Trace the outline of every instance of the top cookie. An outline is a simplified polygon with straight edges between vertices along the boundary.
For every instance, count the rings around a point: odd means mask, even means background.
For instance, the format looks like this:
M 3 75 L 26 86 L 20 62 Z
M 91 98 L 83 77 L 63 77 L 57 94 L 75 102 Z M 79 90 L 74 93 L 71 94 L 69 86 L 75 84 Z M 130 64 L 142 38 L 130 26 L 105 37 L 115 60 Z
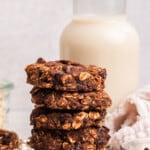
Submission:
M 104 88 L 104 82 L 106 78 L 106 69 L 91 65 L 87 66 L 81 65 L 81 64 L 70 61 L 65 60 L 55 61 L 50 61 L 48 62 L 41 58 L 39 58 L 36 63 L 27 66 L 25 70 L 27 74 L 27 82 L 37 87 L 42 88 L 49 88 L 62 91 L 94 91 L 99 90 Z

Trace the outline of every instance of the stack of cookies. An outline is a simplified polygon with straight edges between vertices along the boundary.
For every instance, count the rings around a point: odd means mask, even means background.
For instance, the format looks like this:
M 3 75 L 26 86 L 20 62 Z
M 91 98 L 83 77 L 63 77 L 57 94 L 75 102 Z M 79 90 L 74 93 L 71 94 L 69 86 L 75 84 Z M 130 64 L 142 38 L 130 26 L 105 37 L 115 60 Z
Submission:
M 32 135 L 30 139 L 30 146 L 36 150 L 103 150 L 107 147 L 109 139 L 109 129 L 103 126 L 105 119 L 106 114 L 106 110 L 111 104 L 111 100 L 108 95 L 104 90 L 104 84 L 106 76 L 106 70 L 99 67 L 93 66 L 85 66 L 74 62 L 68 61 L 62 61 L 48 62 L 41 58 L 39 58 L 36 63 L 26 66 L 27 78 L 27 82 L 34 86 L 31 92 L 32 96 L 32 101 L 35 105 L 35 107 L 31 114 L 31 118 L 30 119 L 33 126 Z

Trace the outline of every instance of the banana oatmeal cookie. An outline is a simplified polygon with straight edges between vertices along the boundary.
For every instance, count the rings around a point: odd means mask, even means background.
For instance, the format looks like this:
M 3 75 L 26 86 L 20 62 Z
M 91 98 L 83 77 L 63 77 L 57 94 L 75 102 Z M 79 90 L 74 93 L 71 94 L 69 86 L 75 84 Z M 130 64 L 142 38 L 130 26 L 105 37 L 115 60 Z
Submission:
M 108 94 L 104 91 L 86 92 L 79 93 L 75 92 L 71 93 L 72 92 L 68 92 L 54 91 L 50 89 L 47 89 L 33 88 L 31 92 L 32 98 L 32 102 L 38 105 L 43 105 L 48 108 L 53 109 L 58 109 L 76 110 L 102 110 L 106 109 L 111 106 L 112 103 L 110 98 Z
M 3 129 L 0 129 L 0 150 L 13 150 L 18 148 L 19 146 L 19 140 L 18 136 L 15 132 L 7 131 Z
M 101 68 L 96 66 L 91 66 L 93 65 L 86 66 L 70 61 L 65 60 L 55 61 L 50 61 L 48 62 L 41 58 L 39 58 L 36 63 L 27 66 L 25 70 L 26 70 L 27 76 L 27 82 L 35 86 L 42 88 L 49 88 L 57 90 L 66 91 L 90 91 L 99 90 L 104 88 L 104 83 L 106 76 L 106 69 Z
M 61 130 L 62 131 L 56 130 L 41 130 L 33 129 L 32 131 L 32 135 L 30 139 L 30 143 L 31 147 L 37 150 L 103 150 L 107 147 L 110 136 L 108 134 L 109 130 L 105 127 L 98 128 L 90 127 L 91 128 L 87 128 L 76 131 L 69 131 L 69 132 Z
M 92 126 L 101 127 L 104 123 L 105 118 L 106 114 L 106 110 L 98 111 L 90 111 L 86 112 L 82 111 L 78 111 L 54 110 L 47 109 L 44 107 L 38 107 L 40 108 L 36 108 L 32 111 L 31 118 L 30 116 L 31 124 L 35 127 L 33 128 L 43 129 L 47 129 L 70 130 L 74 130 L 78 129 Z

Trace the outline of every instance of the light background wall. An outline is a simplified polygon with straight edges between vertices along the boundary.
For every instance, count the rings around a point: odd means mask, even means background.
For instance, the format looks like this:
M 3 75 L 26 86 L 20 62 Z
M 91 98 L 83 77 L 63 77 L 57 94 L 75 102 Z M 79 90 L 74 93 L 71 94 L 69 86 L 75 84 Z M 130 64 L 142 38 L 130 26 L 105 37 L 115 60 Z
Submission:
M 31 86 L 26 84 L 26 75 L 24 71 L 25 65 L 34 62 L 38 57 L 42 57 L 46 58 L 50 60 L 54 60 L 59 58 L 59 41 L 60 35 L 65 25 L 71 20 L 72 16 L 72 0 L 0 0 L 0 70 L 0 80 L 6 79 L 11 81 L 14 83 L 15 87 L 11 95 L 10 106 L 11 110 L 10 119 L 11 125 L 8 127 L 16 130 L 21 133 L 21 136 L 24 137 L 29 133 L 25 131 L 30 127 L 26 127 L 29 123 L 29 114 L 32 108 L 31 99 L 29 93 Z M 141 69 L 140 74 L 140 80 L 141 86 L 150 83 L 150 68 L 149 70 L 150 62 L 150 28 L 150 16 L 149 18 L 150 10 L 150 0 L 128 0 L 127 9 L 127 14 L 131 23 L 135 26 L 140 35 L 141 41 L 141 53 L 140 57 L 141 61 L 140 65 Z M 22 126 L 25 128 L 22 130 Z

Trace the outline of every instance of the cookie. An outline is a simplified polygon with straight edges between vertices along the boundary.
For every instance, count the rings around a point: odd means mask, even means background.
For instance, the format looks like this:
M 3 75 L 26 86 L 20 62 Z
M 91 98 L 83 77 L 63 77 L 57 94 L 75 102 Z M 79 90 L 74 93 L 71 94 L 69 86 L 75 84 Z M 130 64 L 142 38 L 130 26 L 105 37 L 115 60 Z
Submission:
M 106 69 L 104 69 L 100 67 L 90 65 L 88 66 L 81 65 L 81 64 L 70 61 L 65 60 L 55 61 L 51 61 L 47 62 L 41 58 L 39 58 L 36 63 L 27 66 L 25 70 L 27 74 L 27 83 L 29 83 L 37 87 L 44 88 L 49 88 L 62 91 L 90 91 L 99 90 L 104 88 L 104 83 L 106 76 Z
M 37 150 L 103 150 L 107 147 L 110 136 L 109 137 L 108 132 L 109 130 L 105 127 L 98 128 L 90 127 L 91 128 L 87 128 L 73 131 L 66 131 L 60 130 L 62 131 L 56 130 L 41 130 L 33 129 L 32 132 L 32 136 L 31 136 L 29 144 L 31 145 L 31 147 Z
M 14 132 L 8 131 L 1 129 L 0 130 L 0 150 L 13 150 L 19 148 L 19 139 L 16 133 Z
M 87 112 L 81 111 L 66 111 L 62 110 L 60 111 L 47 109 L 43 107 L 38 107 L 40 108 L 35 108 L 32 112 L 30 119 L 31 121 L 31 125 L 33 125 L 35 129 L 36 128 L 40 129 L 40 128 L 45 129 L 49 129 L 68 130 L 74 130 L 78 129 L 92 126 L 101 127 L 104 123 L 104 119 L 106 115 L 106 110 L 100 111 L 91 111 Z
M 82 92 L 78 93 L 76 92 L 70 93 L 72 92 L 66 92 L 54 91 L 50 89 L 47 89 L 33 88 L 31 92 L 32 98 L 32 102 L 39 105 L 43 105 L 48 108 L 53 109 L 60 109 L 75 110 L 103 110 L 111 106 L 111 100 L 108 95 L 105 91 L 86 92 Z

